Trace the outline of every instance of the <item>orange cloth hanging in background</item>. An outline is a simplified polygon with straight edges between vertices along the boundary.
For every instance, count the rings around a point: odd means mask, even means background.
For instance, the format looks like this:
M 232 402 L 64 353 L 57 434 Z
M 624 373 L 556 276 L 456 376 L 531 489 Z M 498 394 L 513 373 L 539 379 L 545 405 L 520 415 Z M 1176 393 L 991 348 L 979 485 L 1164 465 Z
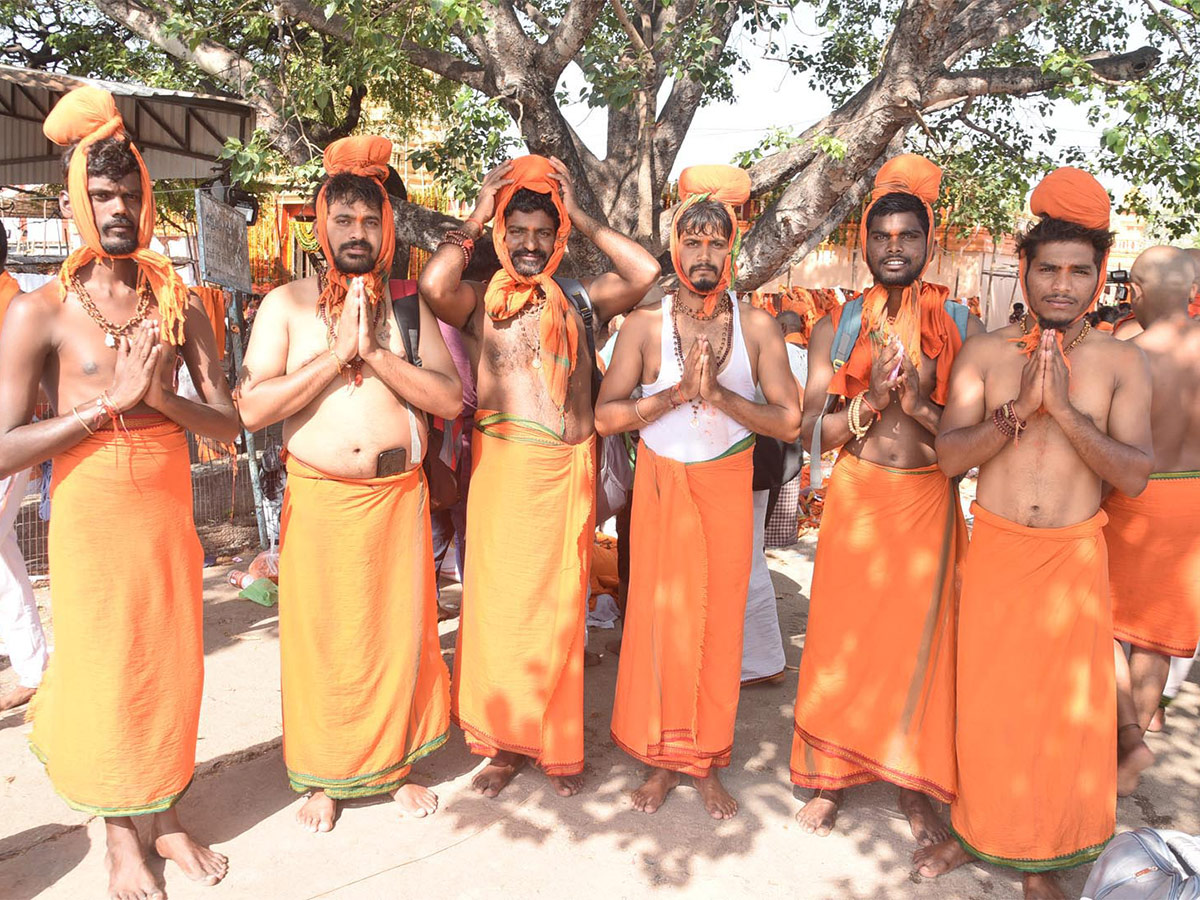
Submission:
M 6 270 L 0 270 L 0 328 L 2 328 L 4 318 L 11 300 L 19 293 L 21 292 L 19 284 L 15 278 Z

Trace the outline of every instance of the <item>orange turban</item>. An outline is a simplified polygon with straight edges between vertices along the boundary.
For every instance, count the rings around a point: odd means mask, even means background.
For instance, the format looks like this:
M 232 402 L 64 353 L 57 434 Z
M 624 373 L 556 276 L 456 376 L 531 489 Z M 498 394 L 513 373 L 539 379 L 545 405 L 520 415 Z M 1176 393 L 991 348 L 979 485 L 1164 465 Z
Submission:
M 751 182 L 748 173 L 741 169 L 726 165 L 700 165 L 686 168 L 681 172 L 678 183 L 681 205 L 675 216 L 669 239 L 671 259 L 677 276 L 686 288 L 704 299 L 704 314 L 711 315 L 720 297 L 729 289 L 736 279 L 736 258 L 740 250 L 741 240 L 736 207 L 745 203 L 750 198 Z M 710 292 L 704 294 L 696 289 L 680 266 L 678 251 L 678 224 L 684 212 L 692 206 L 707 199 L 721 204 L 729 215 L 731 224 L 732 245 L 717 286 Z
M 570 219 L 562 199 L 559 183 L 551 176 L 555 170 L 549 159 L 536 155 L 528 155 L 514 160 L 508 176 L 510 183 L 502 187 L 497 196 L 492 236 L 495 249 L 502 268 L 492 277 L 485 294 L 485 310 L 493 321 L 507 320 L 529 305 L 540 306 L 539 328 L 540 346 L 533 365 L 540 369 L 548 394 L 558 407 L 565 410 L 568 381 L 575 368 L 578 342 L 578 327 L 574 317 L 569 314 L 569 302 L 553 277 L 563 257 L 571 229 Z M 549 195 L 558 213 L 559 222 L 553 250 L 542 271 L 535 275 L 524 275 L 515 271 L 505 240 L 507 206 L 516 192 L 521 189 Z
M 924 263 L 916 280 L 904 289 L 899 309 L 893 319 L 888 317 L 889 288 L 876 284 L 863 293 L 861 336 L 845 365 L 838 369 L 830 383 L 829 392 L 848 397 L 868 388 L 872 358 L 871 341 L 887 341 L 893 336 L 899 339 L 909 360 L 919 369 L 922 353 L 937 363 L 937 384 L 932 400 L 942 405 L 946 400 L 950 368 L 961 345 L 961 339 L 956 325 L 948 319 L 944 306 L 949 292 L 944 286 L 925 283 L 922 279 L 933 257 L 935 234 L 933 205 L 938 198 L 943 171 L 931 161 L 916 154 L 903 154 L 887 161 L 877 173 L 871 195 L 860 221 L 860 248 L 865 260 L 867 252 L 868 222 L 872 208 L 884 197 L 895 193 L 910 194 L 922 202 L 928 218 L 927 241 Z
M 60 294 L 63 300 L 72 289 L 71 283 L 79 269 L 98 258 L 115 258 L 103 249 L 88 190 L 87 158 L 90 147 L 98 141 L 111 137 L 126 138 L 123 120 L 110 92 L 93 86 L 75 88 L 63 96 L 51 111 L 43 126 L 44 136 L 59 146 L 76 145 L 68 169 L 66 189 L 71 202 L 73 218 L 85 245 L 70 254 L 59 271 Z M 156 298 L 160 316 L 162 340 L 176 345 L 183 344 L 188 291 L 168 257 L 149 249 L 155 226 L 155 207 L 152 184 L 144 162 L 137 148 L 130 142 L 130 149 L 139 166 L 142 197 L 136 250 L 119 258 L 132 258 L 137 263 L 139 283 L 144 278 Z
M 1074 167 L 1063 167 L 1050 172 L 1034 190 L 1030 198 L 1030 210 L 1037 216 L 1070 222 L 1092 230 L 1108 230 L 1110 226 L 1111 203 L 1106 191 L 1091 174 Z M 1041 329 L 1035 319 L 1033 328 L 1016 341 L 1024 354 L 1032 354 L 1041 341 Z M 1075 322 L 1093 308 L 1105 289 L 1108 255 L 1107 251 L 1101 263 L 1095 291 L 1091 301 Z M 1023 252 L 1019 260 L 1019 281 L 1027 309 L 1031 312 L 1026 281 L 1028 262 Z M 1056 333 L 1061 348 L 1063 331 Z
M 352 174 L 372 179 L 377 183 L 381 197 L 382 240 L 378 259 L 371 277 L 366 284 L 368 299 L 373 303 L 384 297 L 395 249 L 394 217 L 389 197 L 384 186 L 392 150 L 391 141 L 375 136 L 351 136 L 334 141 L 324 149 L 324 164 L 327 175 Z M 325 288 L 317 302 L 330 313 L 337 314 L 343 306 L 351 277 L 337 270 L 327 234 L 328 203 L 325 194 L 327 185 L 323 185 L 317 194 L 315 231 L 327 265 Z

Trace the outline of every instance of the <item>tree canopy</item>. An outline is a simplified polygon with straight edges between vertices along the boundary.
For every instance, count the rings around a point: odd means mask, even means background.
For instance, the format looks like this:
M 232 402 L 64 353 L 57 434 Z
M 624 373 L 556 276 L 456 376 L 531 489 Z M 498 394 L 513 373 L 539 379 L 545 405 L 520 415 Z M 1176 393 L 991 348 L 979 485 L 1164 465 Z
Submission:
M 514 127 L 530 151 L 560 157 L 571 168 L 583 206 L 657 252 L 664 248 L 667 180 L 698 109 L 707 102 L 736 100 L 734 74 L 757 54 L 786 60 L 796 86 L 805 81 L 828 96 L 833 111 L 799 133 L 780 128 L 740 157 L 765 208 L 743 242 L 740 287 L 756 287 L 808 252 L 858 209 L 880 162 L 905 148 L 925 153 L 945 166 L 944 212 L 956 227 L 1005 231 L 1019 214 L 1032 179 L 1056 163 L 1076 163 L 1132 184 L 1123 201 L 1172 238 L 1196 231 L 1200 209 L 1200 0 L 1038 0 L 815 0 L 797 3 L 739 0 L 330 0 L 322 6 L 301 0 L 0 0 L 0 59 L 32 67 L 237 95 L 256 105 L 261 131 L 247 147 L 231 143 L 228 154 L 235 177 L 253 179 L 275 159 L 310 174 L 324 144 L 359 127 L 367 100 L 387 107 L 395 130 L 442 122 L 445 138 L 415 158 L 459 193 L 469 196 L 483 170 L 514 150 L 505 133 Z M 560 106 L 568 99 L 606 110 L 608 145 L 600 152 L 588 147 L 565 119 Z M 1059 150 L 1057 113 L 1063 102 L 1077 104 L 1104 137 L 1095 145 Z M 399 205 L 398 236 L 431 247 L 446 219 L 413 206 Z M 571 65 L 582 89 L 566 98 L 563 77 Z M 602 264 L 582 245 L 572 252 L 585 265 Z

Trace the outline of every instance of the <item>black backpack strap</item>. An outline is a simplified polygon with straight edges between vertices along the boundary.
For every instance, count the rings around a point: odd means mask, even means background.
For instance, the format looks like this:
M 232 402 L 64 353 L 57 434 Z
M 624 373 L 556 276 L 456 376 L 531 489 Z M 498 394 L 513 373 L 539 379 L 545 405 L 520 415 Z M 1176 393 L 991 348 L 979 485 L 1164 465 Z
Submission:
M 579 280 L 575 279 L 555 276 L 554 280 L 583 318 L 589 354 L 595 362 L 596 357 L 595 336 L 595 317 L 593 307 L 586 289 Z
M 412 284 L 401 280 L 390 280 L 389 289 L 393 302 L 393 310 L 408 359 L 416 366 L 422 366 L 419 354 L 420 340 L 420 309 L 418 293 L 401 293 Z

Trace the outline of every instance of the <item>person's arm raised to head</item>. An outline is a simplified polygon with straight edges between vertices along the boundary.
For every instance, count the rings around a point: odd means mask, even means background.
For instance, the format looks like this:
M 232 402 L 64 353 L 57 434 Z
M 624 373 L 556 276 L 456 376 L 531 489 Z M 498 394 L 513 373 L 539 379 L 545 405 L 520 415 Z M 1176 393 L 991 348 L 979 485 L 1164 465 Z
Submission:
M 206 311 L 196 296 L 190 293 L 185 316 L 185 341 L 180 352 L 202 401 L 196 402 L 178 395 L 173 388 L 173 372 L 169 370 L 165 354 L 159 354 L 156 372 L 145 397 L 146 404 L 195 434 L 226 443 L 232 442 L 239 432 L 239 421 L 225 375 L 219 360 L 214 333 Z
M 612 359 L 601 383 L 595 411 L 596 431 L 603 436 L 637 430 L 659 418 L 674 407 L 695 397 L 699 386 L 699 343 L 694 345 L 685 363 L 684 378 L 680 385 L 634 401 L 631 395 L 640 382 L 644 365 L 644 355 L 651 333 L 651 326 L 659 312 L 651 310 L 636 310 L 628 315 L 618 334 Z
M 274 289 L 264 299 L 257 313 L 246 350 L 237 393 L 237 406 L 243 426 L 250 431 L 256 431 L 294 415 L 314 401 L 341 373 L 357 352 L 359 307 L 348 292 L 339 323 L 338 334 L 332 349 L 319 353 L 291 373 L 286 373 L 289 344 L 290 293 L 298 289 L 298 282 Z
M 43 289 L 14 298 L 8 309 L 0 335 L 0 477 L 7 477 L 44 461 L 74 446 L 112 420 L 93 398 L 61 412 L 54 418 L 32 422 L 41 377 L 52 348 L 52 324 L 57 307 L 61 306 L 55 283 Z M 159 354 L 156 332 L 148 325 L 136 329 L 132 338 L 121 337 L 113 385 L 105 392 L 110 405 L 121 413 L 142 402 L 154 372 Z
M 461 330 L 468 326 L 482 297 L 482 286 L 462 279 L 466 264 L 463 248 L 445 241 L 436 250 L 422 269 L 418 283 L 420 297 L 429 307 L 437 318 Z M 512 183 L 512 179 L 506 177 L 512 168 L 512 162 L 506 162 L 485 175 L 474 210 L 464 223 L 462 230 L 474 241 L 480 241 L 487 223 L 495 216 L 497 195 L 504 186 Z
M 722 387 L 716 379 L 716 358 L 706 340 L 701 352 L 701 396 L 751 431 L 789 443 L 799 438 L 801 427 L 800 399 L 788 361 L 785 343 L 773 318 L 763 311 L 744 306 L 737 312 L 741 316 L 743 330 L 757 348 L 757 372 L 759 386 L 766 402 L 760 403 L 743 397 Z
M 424 302 L 419 301 L 420 341 L 417 350 L 421 363 L 419 367 L 407 358 L 403 350 L 396 354 L 379 344 L 369 323 L 374 316 L 362 316 L 360 322 L 360 339 L 358 351 L 365 363 L 396 396 L 413 406 L 445 419 L 453 419 L 461 413 L 463 405 L 462 385 L 451 355 L 442 337 L 437 320 Z
M 1081 412 L 1069 400 L 1069 375 L 1062 351 L 1051 332 L 1046 331 L 1041 345 L 1034 353 L 1044 358 L 1044 405 L 1047 413 L 1053 417 L 1083 461 L 1104 481 L 1128 496 L 1135 497 L 1143 491 L 1153 468 L 1152 434 L 1149 414 L 1152 387 L 1149 364 L 1140 348 L 1129 342 L 1118 344 L 1115 386 L 1109 410 L 1107 433 L 1099 428 L 1091 417 Z
M 573 184 L 566 166 L 555 156 L 550 160 L 556 171 L 552 176 L 560 185 L 564 205 L 568 212 L 573 227 L 577 229 L 613 262 L 614 270 L 582 281 L 599 319 L 605 321 L 634 307 L 644 298 L 660 275 L 660 267 L 652 255 L 634 241 L 592 218 L 576 203 Z
M 999 453 L 1011 439 L 996 427 L 986 406 L 982 343 L 983 338 L 968 339 L 952 366 L 948 399 L 940 419 L 939 433 L 934 441 L 938 464 L 944 473 L 951 477 L 962 475 L 971 468 L 982 465 Z M 1025 421 L 1041 404 L 1040 367 L 1032 359 L 1023 370 L 1021 395 L 1015 399 L 1015 413 Z

